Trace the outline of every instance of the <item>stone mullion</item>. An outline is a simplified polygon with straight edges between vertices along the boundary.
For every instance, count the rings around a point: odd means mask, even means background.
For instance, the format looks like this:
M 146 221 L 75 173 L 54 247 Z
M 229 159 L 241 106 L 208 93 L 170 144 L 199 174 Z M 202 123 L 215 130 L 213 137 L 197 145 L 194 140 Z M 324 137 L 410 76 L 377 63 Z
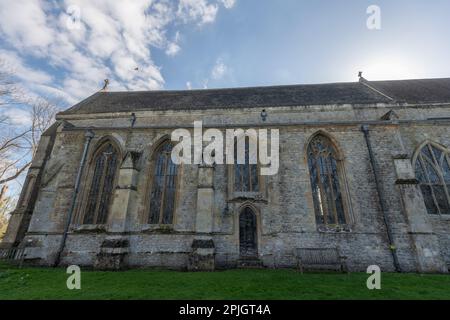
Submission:
M 332 209 L 335 217 L 335 223 L 338 224 L 339 224 L 339 220 L 338 218 L 336 204 L 336 200 L 333 188 L 333 184 L 332 177 L 330 173 L 331 171 L 332 173 L 331 163 L 328 161 L 327 160 L 326 164 L 328 167 L 328 175 L 327 173 L 329 183 L 330 185 L 330 190 L 333 201 Z M 332 156 L 331 155 L 330 153 L 329 156 L 326 158 L 328 159 Z
M 324 197 L 324 189 L 323 185 L 321 181 L 321 172 L 319 162 L 317 158 L 316 159 L 315 163 L 316 161 L 317 178 L 319 187 L 319 191 L 321 196 L 320 202 L 322 209 L 324 217 L 324 224 L 328 224 L 328 205 L 324 205 L 324 201 L 326 200 L 326 197 Z M 320 154 L 319 157 L 320 159 Z

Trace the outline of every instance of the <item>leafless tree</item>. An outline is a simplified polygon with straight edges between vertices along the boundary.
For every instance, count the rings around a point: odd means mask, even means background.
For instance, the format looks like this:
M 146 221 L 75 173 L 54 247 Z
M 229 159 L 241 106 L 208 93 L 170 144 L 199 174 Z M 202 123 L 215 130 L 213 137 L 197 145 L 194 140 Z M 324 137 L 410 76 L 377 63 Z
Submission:
M 14 97 L 16 97 L 16 92 L 20 91 L 14 78 L 14 72 L 12 68 L 4 61 L 0 59 L 0 107 L 14 103 Z
M 18 179 L 28 168 L 36 151 L 41 134 L 53 123 L 55 115 L 57 111 L 57 100 L 46 98 L 27 95 L 25 90 L 21 90 L 16 81 L 13 73 L 5 67 L 5 64 L 0 61 L 0 187 L 3 185 Z M 4 113 L 9 110 L 19 110 L 23 113 L 24 121 L 18 124 L 11 119 L 11 113 Z

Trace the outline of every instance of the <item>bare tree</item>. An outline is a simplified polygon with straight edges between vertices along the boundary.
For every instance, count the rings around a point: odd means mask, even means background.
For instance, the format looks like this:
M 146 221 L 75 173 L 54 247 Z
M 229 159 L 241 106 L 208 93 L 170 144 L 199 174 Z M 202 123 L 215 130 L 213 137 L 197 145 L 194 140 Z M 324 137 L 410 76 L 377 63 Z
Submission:
M 12 68 L 4 61 L 0 59 L 0 107 L 5 105 L 14 104 L 14 99 L 16 96 L 16 92 L 20 91 L 17 85 L 16 81 L 14 77 L 14 72 Z
M 27 170 L 37 149 L 38 143 L 41 135 L 53 122 L 58 109 L 57 106 L 57 100 L 53 99 L 32 96 L 28 95 L 18 86 L 13 73 L 0 61 L 0 186 L 16 180 Z M 11 114 L 18 111 L 24 119 L 18 123 Z
M 6 117 L 0 118 L 0 185 L 16 179 L 28 168 L 36 151 L 41 134 L 53 123 L 57 108 L 54 104 L 44 99 L 37 99 L 25 108 L 26 114 L 29 118 L 27 124 L 19 127 Z

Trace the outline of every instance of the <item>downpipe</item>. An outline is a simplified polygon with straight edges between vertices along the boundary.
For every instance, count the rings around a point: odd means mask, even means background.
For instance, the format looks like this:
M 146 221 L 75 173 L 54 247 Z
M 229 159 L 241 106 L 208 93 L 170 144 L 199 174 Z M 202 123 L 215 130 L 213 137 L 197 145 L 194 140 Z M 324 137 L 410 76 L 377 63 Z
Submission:
M 394 267 L 397 272 L 401 272 L 401 268 L 398 259 L 395 246 L 393 240 L 392 230 L 388 221 L 387 212 L 384 199 L 383 200 L 383 195 L 381 191 L 381 186 L 378 177 L 378 172 L 369 135 L 369 125 L 365 124 L 361 126 L 361 130 L 364 134 L 365 141 L 368 149 L 370 161 L 373 170 L 374 176 L 378 197 L 379 203 L 382 213 L 383 217 L 383 221 L 385 225 L 389 244 L 389 248 L 393 258 Z
M 59 264 L 61 259 L 61 255 L 65 247 L 67 237 L 72 218 L 80 185 L 81 177 L 85 164 L 89 147 L 91 141 L 95 135 L 91 130 L 87 130 L 85 134 L 85 140 L 83 152 L 82 156 L 77 174 L 74 191 L 71 201 L 71 205 L 69 211 L 62 238 L 57 254 L 54 264 L 54 267 L 57 267 Z

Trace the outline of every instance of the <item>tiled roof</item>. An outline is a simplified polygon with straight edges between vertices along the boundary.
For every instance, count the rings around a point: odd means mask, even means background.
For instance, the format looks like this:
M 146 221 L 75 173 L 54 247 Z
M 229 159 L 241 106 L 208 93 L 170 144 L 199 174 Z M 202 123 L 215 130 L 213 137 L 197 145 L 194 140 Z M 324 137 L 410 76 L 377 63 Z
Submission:
M 173 91 L 156 91 L 114 92 L 100 91 L 65 111 L 60 113 L 62 115 L 115 112 L 127 112 L 143 110 L 188 110 L 217 109 L 290 106 L 338 104 L 362 104 L 385 103 L 394 101 L 412 103 L 429 103 L 450 102 L 450 78 L 440 79 L 404 80 L 386 81 L 368 81 L 364 79 L 360 82 L 323 84 L 274 86 L 260 87 L 217 89 Z

